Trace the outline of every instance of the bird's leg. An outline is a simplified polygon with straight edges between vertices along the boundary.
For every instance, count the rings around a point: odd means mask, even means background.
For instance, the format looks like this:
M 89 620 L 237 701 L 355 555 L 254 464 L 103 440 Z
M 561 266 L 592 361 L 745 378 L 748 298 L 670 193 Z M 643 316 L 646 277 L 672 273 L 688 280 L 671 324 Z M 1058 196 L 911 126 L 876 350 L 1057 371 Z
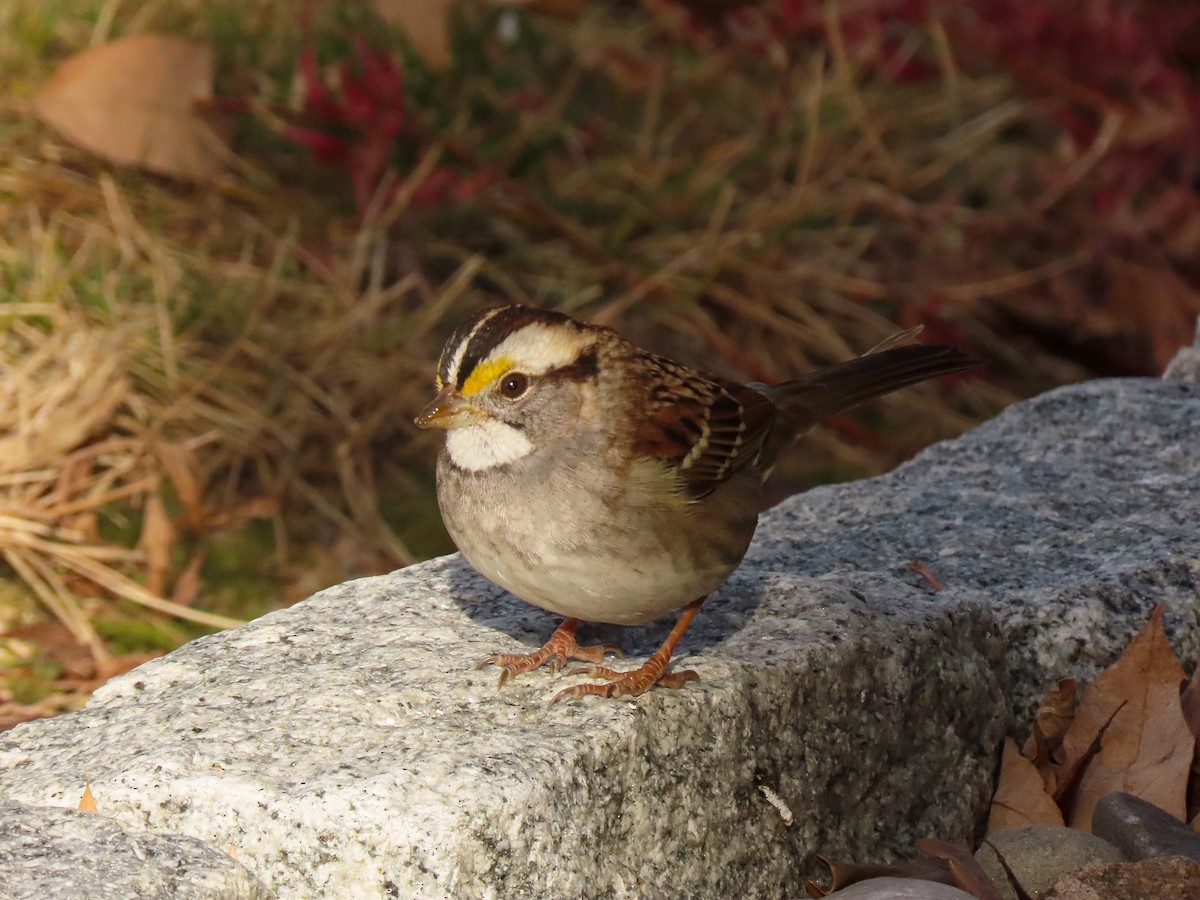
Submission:
M 640 695 L 656 684 L 669 688 L 679 688 L 689 681 L 699 680 L 699 676 L 693 669 L 673 673 L 666 671 L 677 644 L 707 597 L 702 597 L 686 605 L 679 619 L 663 644 L 643 665 L 634 670 L 623 672 L 598 665 L 577 668 L 574 672 L 604 679 L 604 683 L 578 685 L 561 691 L 554 696 L 551 703 L 593 695 L 607 697 L 634 696 Z
M 480 661 L 477 668 L 481 669 L 489 665 L 496 665 L 502 669 L 498 686 L 502 687 L 508 679 L 549 663 L 553 671 L 558 671 L 570 660 L 578 660 L 595 664 L 603 662 L 606 654 L 622 655 L 620 648 L 612 644 L 582 647 L 575 642 L 575 632 L 581 620 L 567 617 L 539 650 L 526 654 L 498 654 L 487 657 Z

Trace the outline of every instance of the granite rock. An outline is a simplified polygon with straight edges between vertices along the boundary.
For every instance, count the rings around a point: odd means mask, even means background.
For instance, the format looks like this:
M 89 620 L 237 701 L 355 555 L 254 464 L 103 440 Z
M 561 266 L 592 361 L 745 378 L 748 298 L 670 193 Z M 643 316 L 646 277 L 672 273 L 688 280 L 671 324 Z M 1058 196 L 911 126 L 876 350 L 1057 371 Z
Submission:
M 537 672 L 497 691 L 494 671 L 476 672 L 471 663 L 490 650 L 516 647 L 509 630 L 532 642 L 554 622 L 488 587 L 455 557 L 387 576 L 343 585 L 235 631 L 198 640 L 101 688 L 85 711 L 15 728 L 0 744 L 0 792 L 30 803 L 61 805 L 77 801 L 86 771 L 98 804 L 134 829 L 181 831 L 236 850 L 239 860 L 281 896 L 551 897 L 782 894 L 799 882 L 817 849 L 886 851 L 932 832 L 966 840 L 987 802 L 993 750 L 1002 733 L 1001 648 L 983 611 L 939 603 L 923 592 L 882 578 L 815 581 L 779 573 L 743 573 L 690 645 L 705 680 L 680 692 L 654 692 L 635 701 L 546 704 L 565 679 Z M 644 652 L 661 634 L 643 631 L 626 641 Z M 791 826 L 761 788 L 791 810 Z
M 1061 673 L 1085 677 L 1111 661 L 1161 600 L 1180 654 L 1194 659 L 1200 634 L 1200 386 L 1144 379 L 1096 382 L 1065 388 L 1015 407 L 970 434 L 931 449 L 886 477 L 808 492 L 768 513 L 743 568 L 711 598 L 682 644 L 679 665 L 695 667 L 703 680 L 680 691 L 656 691 L 635 700 L 546 705 L 557 689 L 576 681 L 539 670 L 497 691 L 495 671 L 474 671 L 474 660 L 543 641 L 557 621 L 490 586 L 455 556 L 335 588 L 234 631 L 198 640 L 107 684 L 81 712 L 17 727 L 0 738 L 0 794 L 30 804 L 74 806 L 87 776 L 101 806 L 131 829 L 179 832 L 228 848 L 279 896 L 799 896 L 816 852 L 862 859 L 895 857 L 924 835 L 969 842 L 986 809 L 996 752 L 1010 705 L 1019 715 Z M 637 629 L 592 628 L 582 640 L 619 640 L 634 657 L 650 652 L 671 625 L 665 622 Z M 945 586 L 936 592 L 905 564 L 921 557 Z
M 197 838 L 166 834 L 137 833 L 104 816 L 58 807 L 30 806 L 0 799 L 0 895 L 7 900 L 119 900 L 202 900 L 266 900 L 274 895 L 226 852 L 215 849 Z
M 863 572 L 887 572 L 918 585 L 918 576 L 904 573 L 899 561 L 920 557 L 944 585 L 937 596 L 945 602 L 974 602 L 994 614 L 1005 640 L 1016 733 L 1023 733 L 1042 694 L 1066 674 L 1085 680 L 1113 661 L 1160 601 L 1167 605 L 1166 628 L 1176 652 L 1186 662 L 1200 657 L 1200 385 L 1147 379 L 1111 379 L 1064 387 L 1014 406 L 962 438 L 933 447 L 883 478 L 815 489 L 780 507 L 751 549 L 746 565 L 771 570 L 785 561 L 793 572 L 854 580 Z

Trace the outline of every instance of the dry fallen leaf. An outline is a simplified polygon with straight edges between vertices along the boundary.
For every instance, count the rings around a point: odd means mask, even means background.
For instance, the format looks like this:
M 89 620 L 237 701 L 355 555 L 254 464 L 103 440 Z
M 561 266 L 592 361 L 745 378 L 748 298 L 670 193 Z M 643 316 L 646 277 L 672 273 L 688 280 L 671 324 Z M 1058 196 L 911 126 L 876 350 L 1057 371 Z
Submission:
M 996 889 L 972 852 L 967 848 L 935 838 L 923 838 L 914 842 L 914 846 L 925 856 L 947 863 L 955 886 L 979 900 L 1001 900 L 1002 895 Z
M 1194 755 L 1189 781 L 1189 789 L 1187 801 L 1187 821 L 1193 821 L 1195 829 L 1200 831 L 1200 664 L 1197 664 L 1181 696 L 1181 706 L 1185 720 L 1196 741 L 1196 751 Z
M 196 103 L 212 98 L 212 52 L 208 46 L 165 35 L 143 34 L 122 38 L 76 54 L 64 61 L 35 97 L 35 109 L 40 117 L 70 140 L 116 163 L 141 166 L 156 173 L 199 181 L 209 180 L 222 172 L 226 150 L 197 112 Z
M 1188 775 L 1196 742 L 1184 719 L 1180 704 L 1180 687 L 1185 675 L 1165 636 L 1163 625 L 1164 608 L 1156 606 L 1146 627 L 1131 642 L 1116 662 L 1098 675 L 1083 696 L 1074 721 L 1063 739 L 1066 769 L 1081 756 L 1108 718 L 1113 717 L 1100 749 L 1083 774 L 1070 817 L 1070 826 L 1089 831 L 1094 807 L 1101 796 L 1112 791 L 1124 791 L 1148 801 L 1181 819 L 1186 816 L 1185 801 Z
M 937 577 L 924 561 L 918 558 L 914 558 L 906 564 L 906 568 L 923 578 L 932 591 L 939 591 L 943 589 L 943 585 Z
M 376 11 L 383 20 L 402 29 L 417 53 L 431 69 L 440 70 L 448 65 L 451 57 L 448 18 L 456 0 L 373 0 Z
M 581 12 L 586 0 L 491 0 L 496 5 L 518 7 L 545 15 L 571 20 L 577 19 Z
M 1034 824 L 1064 825 L 1063 816 L 1053 799 L 1047 792 L 1043 778 L 1032 761 L 1022 755 L 1013 739 L 1006 738 L 996 792 L 993 798 L 987 829 L 989 835 Z
M 1053 794 L 1058 788 L 1056 777 L 1058 758 L 1064 736 L 1074 719 L 1075 715 L 1077 684 L 1074 678 L 1060 678 L 1056 688 L 1047 692 L 1036 714 L 1032 731 L 1022 751 L 1024 756 L 1041 772 L 1047 793 Z
M 1197 741 L 1200 741 L 1200 664 L 1197 664 L 1181 695 L 1181 705 L 1184 717 L 1190 730 Z
M 953 881 L 948 865 L 939 860 L 922 857 L 902 862 L 890 864 L 843 862 L 832 860 L 817 853 L 817 858 L 828 868 L 830 885 L 825 886 L 812 879 L 806 880 L 805 889 L 811 898 L 820 898 L 861 882 L 884 877 L 911 879 L 918 881 L 933 881 L 951 886 Z

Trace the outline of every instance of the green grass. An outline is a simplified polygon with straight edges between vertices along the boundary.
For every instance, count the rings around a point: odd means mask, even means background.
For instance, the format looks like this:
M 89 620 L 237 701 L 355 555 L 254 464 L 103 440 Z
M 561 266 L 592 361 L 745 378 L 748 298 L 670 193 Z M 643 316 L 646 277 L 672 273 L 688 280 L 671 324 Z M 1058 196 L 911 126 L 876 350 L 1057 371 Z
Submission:
M 125 457 L 98 459 L 77 470 L 80 508 L 70 515 L 33 510 L 100 545 L 144 552 L 145 503 L 166 496 L 171 528 L 167 594 L 192 560 L 203 559 L 195 609 L 252 616 L 344 578 L 381 571 L 451 549 L 437 514 L 431 469 L 437 441 L 410 423 L 430 394 L 434 360 L 447 333 L 480 306 L 513 300 L 557 306 L 605 321 L 660 351 L 739 378 L 775 380 L 862 352 L 898 328 L 920 322 L 1005 363 L 969 386 L 928 385 L 890 398 L 870 411 L 872 446 L 864 450 L 837 429 L 820 430 L 781 469 L 792 485 L 881 471 L 926 442 L 961 431 L 1011 400 L 1084 372 L 1006 331 L 972 287 L 1068 258 L 1078 248 L 1022 238 L 1057 137 L 1004 71 L 957 72 L 905 85 L 873 75 L 869 59 L 811 39 L 759 57 L 734 44 L 693 45 L 629 5 L 591 4 L 580 22 L 559 22 L 467 4 L 456 14 L 455 59 L 447 72 L 430 71 L 362 5 L 327 4 L 304 33 L 296 6 L 276 0 L 137 5 L 11 0 L 0 9 L 0 75 L 8 99 L 0 107 L 0 352 L 0 365 L 14 366 L 39 340 L 105 335 L 123 363 L 114 413 L 44 466 L 64 466 L 70 453 L 119 436 Z M 213 43 L 217 86 L 242 166 L 220 185 L 196 186 L 113 166 L 64 142 L 31 114 L 30 99 L 60 61 L 100 37 L 155 30 Z M 298 110 L 296 64 L 301 47 L 312 45 L 327 75 L 352 53 L 356 35 L 403 61 L 407 130 L 391 152 L 392 175 L 401 183 L 427 153 L 463 177 L 490 172 L 490 183 L 472 196 L 393 208 L 362 222 L 344 170 L 324 167 L 278 131 L 279 122 L 306 123 Z M 64 584 L 107 642 L 123 651 L 164 647 L 196 631 L 69 579 Z M 86 486 L 119 463 L 125 494 L 88 506 Z M 147 578 L 147 557 L 133 554 L 113 565 L 134 580 Z M 512 41 L 496 28 L 500 15 L 517 16 Z M 33 597 L 1 563 L 0 578 Z

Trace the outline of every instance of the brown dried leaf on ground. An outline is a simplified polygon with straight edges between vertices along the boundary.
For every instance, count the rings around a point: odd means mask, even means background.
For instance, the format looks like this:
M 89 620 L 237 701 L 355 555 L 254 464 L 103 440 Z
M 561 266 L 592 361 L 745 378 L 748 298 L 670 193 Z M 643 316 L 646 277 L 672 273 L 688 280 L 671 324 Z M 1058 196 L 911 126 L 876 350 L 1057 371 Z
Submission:
M 1185 721 L 1196 740 L 1200 742 L 1200 663 L 1195 668 L 1181 695 L 1181 706 Z
M 1023 756 L 1012 738 L 1007 738 L 1002 756 L 1001 769 L 991 807 L 987 829 L 989 835 L 1008 830 L 1036 824 L 1064 825 L 1063 815 L 1047 790 L 1042 775 L 1031 760 Z
M 1099 752 L 1083 774 L 1069 818 L 1070 826 L 1089 831 L 1094 807 L 1101 796 L 1112 791 L 1124 791 L 1147 800 L 1181 819 L 1186 815 L 1185 797 L 1195 742 L 1180 708 L 1180 687 L 1185 675 L 1165 636 L 1163 625 L 1164 606 L 1156 606 L 1146 627 L 1135 636 L 1118 660 L 1095 679 L 1083 696 L 1074 722 L 1064 737 L 1064 771 L 1083 755 L 1099 730 L 1112 717 Z
M 140 166 L 159 174 L 206 182 L 221 173 L 228 152 L 197 112 L 197 102 L 212 98 L 212 52 L 208 46 L 165 35 L 143 34 L 126 37 L 86 50 L 65 60 L 34 98 L 37 115 L 68 139 L 116 163 Z
M 818 854 L 817 858 L 829 869 L 829 886 L 823 885 L 812 879 L 806 880 L 805 889 L 811 898 L 821 898 L 855 884 L 872 879 L 887 877 L 912 879 L 922 881 L 932 881 L 948 885 L 954 884 L 948 864 L 941 860 L 924 857 L 891 864 L 845 862 L 834 861 Z
M 1052 795 L 1058 788 L 1056 763 L 1061 762 L 1061 749 L 1064 736 L 1075 718 L 1077 683 L 1074 678 L 1061 678 L 1056 688 L 1047 692 L 1037 712 L 1031 733 L 1022 751 L 1024 756 L 1029 759 L 1041 774 L 1047 792 Z
M 574 20 L 580 15 L 587 0 L 490 0 L 494 5 L 518 7 L 542 14 L 569 20 Z
M 966 848 L 953 843 L 933 838 L 922 838 L 913 843 L 920 852 L 929 858 L 946 862 L 949 866 L 954 885 L 979 900 L 1001 900 L 1001 895 L 996 889 L 971 851 Z
M 436 70 L 445 68 L 449 63 L 451 56 L 449 32 L 449 15 L 457 0 L 373 0 L 373 4 L 379 17 L 404 31 L 413 48 L 429 67 Z
M 1181 696 L 1181 705 L 1184 718 L 1196 742 L 1189 782 L 1187 802 L 1187 821 L 1194 821 L 1196 830 L 1200 830 L 1200 663 L 1198 663 Z

